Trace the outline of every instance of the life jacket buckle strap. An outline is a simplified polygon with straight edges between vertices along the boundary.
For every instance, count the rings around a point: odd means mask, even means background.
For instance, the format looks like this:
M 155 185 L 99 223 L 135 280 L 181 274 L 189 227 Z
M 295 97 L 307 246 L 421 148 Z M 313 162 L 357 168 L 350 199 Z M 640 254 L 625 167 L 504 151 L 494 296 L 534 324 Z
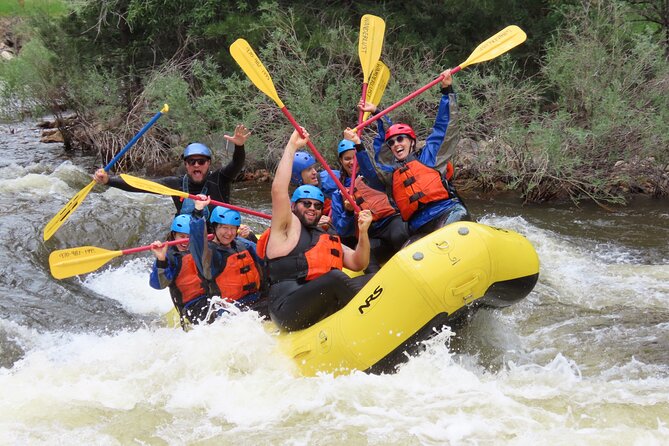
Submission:
M 414 194 L 409 198 L 410 203 L 413 203 L 419 200 L 425 196 L 425 195 L 422 191 Z

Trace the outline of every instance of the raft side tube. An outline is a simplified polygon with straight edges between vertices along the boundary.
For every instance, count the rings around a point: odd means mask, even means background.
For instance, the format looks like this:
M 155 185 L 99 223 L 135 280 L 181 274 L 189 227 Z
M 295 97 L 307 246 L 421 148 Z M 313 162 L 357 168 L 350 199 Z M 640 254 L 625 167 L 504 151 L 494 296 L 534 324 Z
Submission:
M 538 258 L 531 244 L 523 237 L 515 232 L 498 229 L 472 222 L 457 222 L 438 230 L 403 249 L 390 259 L 383 267 L 343 309 L 307 329 L 279 335 L 280 348 L 295 360 L 302 374 L 308 376 L 321 372 L 339 374 L 354 370 L 384 370 L 395 365 L 394 357 L 402 355 L 406 349 L 435 334 L 433 327 L 446 325 L 468 308 L 479 305 L 477 301 L 496 284 L 538 274 Z M 515 287 L 509 288 L 509 295 L 513 294 Z

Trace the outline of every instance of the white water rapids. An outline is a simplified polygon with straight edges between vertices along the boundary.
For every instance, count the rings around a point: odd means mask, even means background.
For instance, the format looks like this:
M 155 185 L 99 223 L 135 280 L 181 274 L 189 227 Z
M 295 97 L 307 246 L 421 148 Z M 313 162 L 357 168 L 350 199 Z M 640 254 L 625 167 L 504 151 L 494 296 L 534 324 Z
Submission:
M 521 232 L 535 245 L 542 265 L 538 285 L 524 301 L 501 311 L 481 310 L 457 334 L 447 330 L 429 342 L 427 350 L 401 367 L 397 374 L 299 377 L 290 360 L 276 350 L 276 338 L 252 312 L 236 314 L 189 332 L 164 327 L 161 316 L 172 307 L 168 292 L 152 290 L 148 285 L 151 255 L 126 256 L 91 274 L 58 282 L 49 275 L 47 256 L 52 250 L 87 245 L 118 249 L 143 245 L 163 237 L 172 211 L 169 198 L 129 193 L 97 187 L 49 242 L 41 242 L 43 225 L 89 180 L 93 165 L 80 168 L 53 154 L 59 150 L 5 138 L 0 146 L 0 219 L 5 257 L 0 263 L 0 445 L 223 445 L 621 445 L 669 445 L 669 217 L 667 208 L 652 202 L 610 214 L 596 208 L 521 207 L 516 201 L 468 200 L 472 213 L 484 223 Z M 268 212 L 267 197 L 240 183 L 232 194 L 237 204 Z M 261 220 L 251 220 L 252 226 L 261 230 Z

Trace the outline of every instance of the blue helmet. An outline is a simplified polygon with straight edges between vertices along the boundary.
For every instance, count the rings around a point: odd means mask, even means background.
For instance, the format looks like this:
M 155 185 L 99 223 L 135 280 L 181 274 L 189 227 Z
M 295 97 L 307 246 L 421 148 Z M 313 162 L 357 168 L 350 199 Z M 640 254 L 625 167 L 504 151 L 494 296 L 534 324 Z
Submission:
M 189 234 L 190 232 L 190 226 L 191 216 L 188 214 L 182 214 L 175 217 L 172 223 L 171 227 L 171 231 L 180 233 Z
M 204 156 L 210 158 L 212 157 L 210 149 L 205 145 L 201 143 L 190 143 L 184 150 L 182 157 L 184 159 L 188 158 L 189 156 L 198 155 Z
M 316 163 L 316 159 L 309 153 L 300 151 L 295 153 L 293 162 L 291 179 L 291 183 L 298 186 L 304 184 L 301 176 L 301 172 L 306 169 L 311 167 Z
M 349 140 L 345 139 L 341 140 L 338 146 L 338 156 L 341 157 L 344 152 L 355 149 L 355 144 L 354 142 Z
M 302 185 L 295 190 L 292 196 L 291 200 L 292 204 L 301 199 L 312 199 L 317 201 L 324 202 L 324 195 L 320 189 L 315 186 L 311 185 Z
M 241 222 L 241 217 L 240 213 L 235 210 L 230 209 L 220 206 L 214 207 L 214 209 L 210 217 L 210 222 L 212 223 L 229 225 L 234 226 L 240 226 Z

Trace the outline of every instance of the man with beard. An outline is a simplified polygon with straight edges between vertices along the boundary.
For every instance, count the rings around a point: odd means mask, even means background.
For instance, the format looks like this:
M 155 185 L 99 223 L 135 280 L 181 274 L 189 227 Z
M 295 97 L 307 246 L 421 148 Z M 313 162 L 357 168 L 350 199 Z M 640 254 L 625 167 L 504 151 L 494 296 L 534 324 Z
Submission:
M 267 278 L 269 282 L 269 310 L 271 319 L 283 330 L 292 331 L 307 328 L 344 307 L 369 280 L 369 276 L 364 275 L 352 279 L 342 271 L 343 267 L 356 271 L 364 270 L 369 263 L 370 247 L 367 232 L 372 220 L 371 211 L 362 211 L 358 217 L 359 238 L 355 250 L 341 244 L 340 237 L 317 226 L 322 213 L 324 198 L 323 194 L 316 186 L 304 185 L 297 188 L 291 198 L 288 193 L 294 157 L 297 150 L 308 142 L 310 135 L 303 129 L 303 138 L 296 130 L 292 134 L 277 168 L 271 189 L 272 203 L 272 217 L 270 229 L 261 236 L 258 245 L 258 253 L 267 263 Z
M 165 186 L 195 195 L 208 195 L 214 200 L 230 203 L 231 184 L 241 171 L 245 161 L 245 150 L 244 145 L 251 132 L 242 124 L 236 126 L 234 136 L 224 135 L 225 139 L 235 145 L 232 161 L 225 166 L 210 172 L 212 154 L 209 148 L 201 143 L 191 143 L 184 150 L 182 157 L 186 172 L 185 176 L 172 176 L 158 179 L 154 181 Z M 93 177 L 98 183 L 132 192 L 147 192 L 130 186 L 121 178 L 116 176 L 110 177 L 104 169 L 98 169 Z M 176 214 L 191 214 L 195 208 L 193 199 L 188 198 L 172 197 L 176 210 Z M 204 211 L 206 218 L 215 206 L 210 205 L 209 209 Z

